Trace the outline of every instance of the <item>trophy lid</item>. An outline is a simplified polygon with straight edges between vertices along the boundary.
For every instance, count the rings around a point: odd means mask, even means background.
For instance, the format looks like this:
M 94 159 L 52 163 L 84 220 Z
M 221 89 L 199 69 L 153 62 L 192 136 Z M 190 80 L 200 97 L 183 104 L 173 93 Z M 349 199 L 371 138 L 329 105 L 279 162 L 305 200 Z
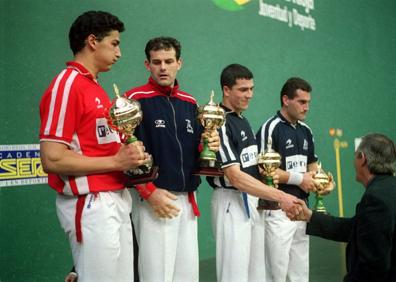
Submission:
M 267 164 L 278 165 L 278 167 L 280 166 L 281 162 L 281 155 L 272 149 L 272 139 L 270 136 L 268 139 L 267 145 L 267 149 L 263 152 L 258 155 L 258 164 Z
M 214 93 L 213 89 L 210 95 L 210 99 L 208 103 L 199 107 L 198 110 L 198 118 L 201 119 L 217 120 L 218 127 L 219 126 L 221 126 L 225 118 L 225 110 L 213 101 Z
M 135 127 L 139 124 L 142 119 L 142 113 L 140 103 L 137 101 L 132 99 L 128 99 L 119 95 L 119 91 L 117 86 L 113 83 L 114 90 L 116 97 L 112 102 L 109 112 L 111 123 L 116 129 L 124 133 L 127 131 L 130 131 L 130 127 Z

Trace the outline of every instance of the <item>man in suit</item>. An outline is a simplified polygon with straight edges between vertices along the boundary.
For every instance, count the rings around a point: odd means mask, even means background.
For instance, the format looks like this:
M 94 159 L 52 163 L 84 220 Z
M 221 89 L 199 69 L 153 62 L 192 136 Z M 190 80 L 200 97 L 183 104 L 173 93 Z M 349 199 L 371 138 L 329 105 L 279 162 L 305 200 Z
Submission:
M 382 134 L 367 134 L 362 140 L 355 153 L 354 163 L 357 181 L 363 184 L 366 189 L 360 202 L 356 207 L 356 215 L 350 218 L 341 218 L 315 212 L 309 209 L 303 204 L 303 213 L 293 219 L 298 220 L 303 220 L 308 222 L 306 230 L 307 234 L 321 237 L 326 239 L 343 242 L 348 242 L 346 253 L 347 272 L 343 282 L 357 281 L 361 282 L 396 281 L 396 179 L 395 175 L 396 151 L 394 142 Z

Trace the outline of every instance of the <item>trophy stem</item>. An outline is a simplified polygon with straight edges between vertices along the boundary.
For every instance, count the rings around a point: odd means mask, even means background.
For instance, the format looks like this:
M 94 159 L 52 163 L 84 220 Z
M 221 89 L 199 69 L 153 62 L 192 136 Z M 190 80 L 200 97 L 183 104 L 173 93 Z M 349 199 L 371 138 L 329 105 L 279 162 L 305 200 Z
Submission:
M 203 149 L 200 154 L 200 159 L 207 160 L 216 160 L 216 154 L 212 151 L 209 148 L 208 143 L 208 139 L 204 138 L 203 143 Z
M 275 187 L 274 183 L 273 182 L 273 177 L 268 175 L 266 176 L 265 177 L 265 182 L 268 186 Z
M 257 209 L 260 210 L 275 210 L 279 209 L 279 203 L 275 201 L 271 201 L 263 199 L 259 199 Z M 273 182 L 273 177 L 270 175 L 265 175 L 264 178 L 264 182 L 269 186 L 274 188 L 275 190 L 275 186 Z
M 132 135 L 128 136 L 128 137 L 126 141 L 127 144 L 130 144 L 136 142 L 138 140 L 135 136 Z
M 323 200 L 323 196 L 322 196 L 318 194 L 316 194 L 316 201 L 314 206 L 314 210 L 321 213 L 327 213 L 327 211 L 324 205 Z

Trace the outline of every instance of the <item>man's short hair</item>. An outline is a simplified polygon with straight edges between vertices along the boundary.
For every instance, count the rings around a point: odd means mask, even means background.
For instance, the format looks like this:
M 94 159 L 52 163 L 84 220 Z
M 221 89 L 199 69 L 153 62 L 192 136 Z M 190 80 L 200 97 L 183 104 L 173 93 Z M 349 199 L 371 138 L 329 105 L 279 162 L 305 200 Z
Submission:
M 238 64 L 231 64 L 226 67 L 223 70 L 221 74 L 220 79 L 221 88 L 222 90 L 224 86 L 231 88 L 236 84 L 236 80 L 239 79 L 244 79 L 248 80 L 253 79 L 253 75 L 251 71 L 246 67 L 242 65 Z
M 376 133 L 371 133 L 373 134 L 368 134 L 362 137 L 361 143 L 359 145 L 357 149 L 357 153 L 363 153 L 366 157 L 368 168 L 371 174 L 389 174 L 393 175 L 395 173 L 396 157 L 396 150 L 394 142 L 386 136 L 382 134 Z
M 124 25 L 117 17 L 107 12 L 99 11 L 87 11 L 78 17 L 73 23 L 69 31 L 69 41 L 70 47 L 74 55 L 83 49 L 86 43 L 85 42 L 86 38 L 91 34 L 96 36 L 97 40 L 101 41 L 105 37 L 112 31 L 115 30 L 122 32 L 125 30 Z
M 301 78 L 297 77 L 292 77 L 287 80 L 283 86 L 281 90 L 280 95 L 281 106 L 283 106 L 283 102 L 282 98 L 285 94 L 289 99 L 293 99 L 296 95 L 296 91 L 299 89 L 310 93 L 312 91 L 312 87 L 311 86 L 308 82 Z
M 176 59 L 179 60 L 181 55 L 181 46 L 180 42 L 176 39 L 171 37 L 157 37 L 148 41 L 145 48 L 145 52 L 147 60 L 150 61 L 150 51 L 169 50 L 174 49 L 176 54 Z

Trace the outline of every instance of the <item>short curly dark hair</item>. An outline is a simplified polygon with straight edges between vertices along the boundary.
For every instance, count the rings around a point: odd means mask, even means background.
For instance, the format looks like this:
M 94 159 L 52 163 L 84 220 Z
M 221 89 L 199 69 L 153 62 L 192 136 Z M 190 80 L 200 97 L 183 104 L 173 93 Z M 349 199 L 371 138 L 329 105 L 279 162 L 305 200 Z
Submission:
M 171 37 L 155 37 L 157 38 L 153 38 L 147 42 L 145 49 L 145 52 L 147 60 L 150 61 L 150 51 L 167 50 L 174 49 L 176 53 L 176 59 L 179 60 L 181 55 L 181 46 L 180 42 L 176 39 Z
M 228 65 L 224 68 L 220 76 L 220 83 L 222 90 L 224 86 L 231 88 L 236 84 L 238 79 L 244 79 L 249 80 L 253 79 L 253 73 L 246 67 L 242 65 L 236 63 Z
M 297 95 L 296 91 L 299 89 L 311 93 L 312 89 L 311 85 L 305 80 L 301 78 L 297 77 L 292 77 L 287 80 L 283 86 L 281 90 L 280 95 L 281 106 L 283 106 L 283 102 L 282 98 L 285 94 L 289 99 L 295 99 L 293 98 Z
M 121 21 L 115 16 L 107 12 L 99 11 L 87 11 L 78 17 L 73 23 L 70 28 L 69 33 L 69 39 L 70 47 L 73 53 L 76 54 L 84 48 L 86 38 L 91 34 L 95 35 L 99 41 L 108 35 L 111 31 L 116 30 L 122 32 L 125 30 L 123 22 Z

